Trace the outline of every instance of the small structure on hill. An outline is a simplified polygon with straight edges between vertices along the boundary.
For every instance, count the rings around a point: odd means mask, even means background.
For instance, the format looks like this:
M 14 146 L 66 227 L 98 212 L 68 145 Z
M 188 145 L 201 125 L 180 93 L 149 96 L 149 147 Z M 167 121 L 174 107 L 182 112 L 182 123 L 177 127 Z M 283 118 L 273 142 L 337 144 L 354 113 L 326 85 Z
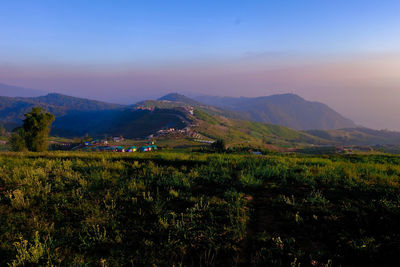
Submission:
M 121 135 L 120 137 L 114 137 L 111 139 L 115 142 L 119 142 L 124 141 L 124 139 Z

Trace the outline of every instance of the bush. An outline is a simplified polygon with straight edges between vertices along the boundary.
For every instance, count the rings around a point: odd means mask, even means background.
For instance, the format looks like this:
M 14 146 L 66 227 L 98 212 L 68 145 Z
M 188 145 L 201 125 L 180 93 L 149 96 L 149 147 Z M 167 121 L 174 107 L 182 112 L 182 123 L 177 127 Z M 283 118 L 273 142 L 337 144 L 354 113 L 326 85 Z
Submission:
M 211 148 L 215 151 L 219 153 L 225 152 L 226 150 L 226 144 L 224 140 L 222 139 L 217 139 L 216 141 L 211 144 Z
M 10 138 L 10 142 L 12 150 L 17 152 L 20 151 L 25 151 L 27 150 L 25 140 L 25 133 L 23 129 L 21 127 L 14 132 L 12 134 Z

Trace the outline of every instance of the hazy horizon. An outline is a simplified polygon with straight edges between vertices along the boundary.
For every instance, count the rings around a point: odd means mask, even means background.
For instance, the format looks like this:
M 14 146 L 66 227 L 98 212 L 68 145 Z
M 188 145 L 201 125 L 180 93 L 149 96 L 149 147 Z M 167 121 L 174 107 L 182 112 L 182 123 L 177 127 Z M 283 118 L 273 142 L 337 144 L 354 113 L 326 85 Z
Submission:
M 344 116 L 349 118 L 359 125 L 379 129 L 400 130 L 400 5 L 399 1 L 311 1 L 290 1 L 200 1 L 151 1 L 144 3 L 98 1 L 94 4 L 80 1 L 57 2 L 49 1 L 6 1 L 0 11 L 0 83 L 20 86 L 110 102 L 129 104 L 147 98 L 155 98 L 170 92 L 237 97 L 241 96 L 252 97 L 283 93 L 295 93 L 308 100 L 325 103 Z

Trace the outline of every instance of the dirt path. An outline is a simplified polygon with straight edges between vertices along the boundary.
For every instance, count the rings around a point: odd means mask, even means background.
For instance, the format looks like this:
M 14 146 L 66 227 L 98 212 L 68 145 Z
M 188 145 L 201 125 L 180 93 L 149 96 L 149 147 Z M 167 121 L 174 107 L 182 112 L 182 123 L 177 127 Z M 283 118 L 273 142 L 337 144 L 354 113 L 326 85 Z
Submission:
M 247 206 L 249 210 L 249 218 L 248 223 L 246 229 L 246 237 L 243 241 L 241 246 L 242 250 L 239 261 L 238 266 L 253 266 L 251 259 L 254 252 L 254 248 L 253 245 L 259 234 L 265 231 L 274 229 L 278 220 L 274 215 L 271 205 L 273 198 L 276 197 L 276 193 L 269 189 L 267 185 L 263 185 L 253 190 L 249 194 L 245 196 L 248 202 Z

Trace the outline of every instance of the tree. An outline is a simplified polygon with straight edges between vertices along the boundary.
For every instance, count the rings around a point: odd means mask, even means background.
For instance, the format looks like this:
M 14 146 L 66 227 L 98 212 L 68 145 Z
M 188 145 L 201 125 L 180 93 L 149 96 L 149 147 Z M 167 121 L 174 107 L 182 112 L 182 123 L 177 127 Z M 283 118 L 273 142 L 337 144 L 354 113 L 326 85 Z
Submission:
M 216 152 L 220 152 L 220 153 L 225 151 L 226 149 L 226 145 L 224 140 L 222 139 L 217 139 L 216 141 L 211 144 L 211 146 Z
M 48 141 L 47 141 L 50 130 L 50 126 L 54 120 L 54 116 L 50 113 L 46 113 L 43 109 L 38 107 L 34 107 L 31 112 L 25 114 L 25 118 L 23 122 L 23 126 L 26 146 L 30 151 L 46 151 L 48 148 Z
M 25 151 L 27 150 L 25 142 L 25 133 L 22 127 L 15 129 L 11 136 L 10 141 L 11 147 L 13 151 Z

